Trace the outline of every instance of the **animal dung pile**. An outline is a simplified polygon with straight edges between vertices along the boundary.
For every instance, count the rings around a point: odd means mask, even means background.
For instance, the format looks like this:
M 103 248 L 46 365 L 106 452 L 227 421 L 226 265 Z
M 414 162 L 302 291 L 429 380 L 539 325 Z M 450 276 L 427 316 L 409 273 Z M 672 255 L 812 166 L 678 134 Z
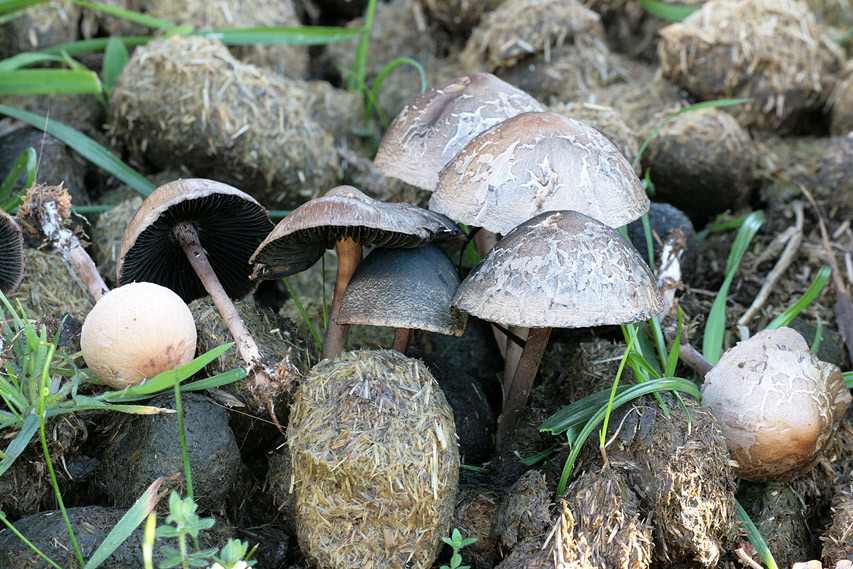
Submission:
M 154 41 L 136 50 L 116 82 L 112 100 L 110 121 L 113 134 L 145 154 L 150 161 L 162 168 L 181 168 L 242 188 L 267 207 L 290 207 L 303 192 L 318 192 L 336 184 L 339 166 L 332 135 L 311 117 L 311 92 L 304 83 L 289 80 L 237 60 L 222 43 L 196 36 L 182 37 L 176 36 Z
M 336 359 L 320 361 L 302 381 L 294 396 L 288 429 L 296 504 L 297 533 L 301 550 L 314 565 L 322 568 L 397 569 L 421 569 L 430 567 L 438 554 L 442 535 L 447 535 L 456 500 L 460 462 L 453 413 L 438 385 L 424 364 L 390 350 L 348 352 Z
M 820 109 L 826 101 L 844 57 L 842 51 L 818 25 L 805 2 L 790 0 L 758 0 L 747 2 L 736 0 L 710 0 L 699 10 L 681 22 L 662 28 L 658 48 L 658 56 L 663 74 L 681 85 L 701 100 L 729 98 L 751 98 L 749 102 L 729 108 L 743 126 L 767 129 L 791 130 L 804 113 Z

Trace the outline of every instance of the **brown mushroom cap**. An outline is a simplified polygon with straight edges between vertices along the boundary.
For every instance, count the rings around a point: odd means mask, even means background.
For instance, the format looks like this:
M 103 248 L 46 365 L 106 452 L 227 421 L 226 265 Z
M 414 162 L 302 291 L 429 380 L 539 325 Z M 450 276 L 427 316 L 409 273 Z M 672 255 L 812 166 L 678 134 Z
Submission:
M 663 300 L 648 265 L 633 246 L 616 230 L 586 215 L 572 211 L 544 212 L 519 225 L 502 238 L 469 274 L 458 289 L 453 302 L 456 307 L 479 318 L 508 325 L 536 328 L 557 327 L 566 328 L 621 324 L 645 320 L 659 313 L 663 307 Z
M 117 389 L 138 384 L 158 374 L 186 364 L 194 357 L 197 337 L 194 318 L 186 303 L 171 289 L 149 282 L 135 282 L 116 288 L 104 295 L 87 315 L 81 330 L 81 349 L 87 365 L 100 380 Z
M 23 278 L 24 272 L 24 258 L 22 232 L 20 226 L 12 216 L 0 209 L 0 290 L 5 296 L 16 290 Z
M 524 112 L 544 110 L 541 104 L 530 95 L 489 73 L 470 73 L 456 79 L 433 87 L 413 98 L 392 122 L 382 139 L 373 163 L 385 175 L 399 179 L 428 191 L 433 191 L 438 181 L 438 173 L 456 153 L 478 134 L 508 118 Z
M 461 280 L 453 263 L 439 247 L 433 244 L 413 249 L 375 249 L 365 258 L 349 281 L 340 306 L 337 322 L 345 324 L 361 324 L 425 330 L 442 334 L 462 336 L 468 316 L 450 304 Z
M 544 211 L 573 210 L 586 214 L 612 227 L 619 227 L 641 217 L 649 208 L 649 200 L 638 177 L 625 157 L 605 136 L 586 124 L 553 112 L 531 112 L 517 115 L 481 133 L 462 149 L 440 172 L 438 184 L 429 202 L 429 208 L 447 215 L 453 220 L 503 235 L 520 223 Z
M 808 344 L 794 329 L 784 328 L 762 331 L 726 351 L 715 366 L 706 374 L 702 390 L 702 403 L 707 405 L 720 423 L 729 448 L 738 465 L 734 470 L 737 476 L 752 481 L 787 480 L 810 469 L 815 462 L 819 452 L 826 447 L 851 401 L 851 397 L 838 366 L 818 360 L 809 350 Z
M 138 281 L 156 282 L 173 290 L 186 302 L 205 296 L 207 292 L 172 232 L 176 224 L 183 222 L 191 223 L 196 229 L 199 239 L 222 286 L 232 299 L 241 299 L 252 293 L 258 285 L 249 278 L 252 271 L 249 259 L 259 244 L 273 228 L 266 209 L 249 195 L 231 186 L 216 181 L 200 179 L 186 179 L 172 182 L 159 187 L 147 197 L 126 228 L 120 247 L 117 266 L 117 281 L 122 284 Z
M 324 195 L 299 206 L 280 222 L 260 245 L 250 259 L 256 266 L 253 278 L 271 279 L 296 273 L 306 269 L 318 261 L 326 249 L 333 248 L 338 240 L 348 238 L 365 247 L 411 248 L 418 247 L 436 239 L 452 238 L 461 235 L 458 227 L 445 216 L 410 204 L 385 202 L 373 199 L 351 186 L 337 186 Z

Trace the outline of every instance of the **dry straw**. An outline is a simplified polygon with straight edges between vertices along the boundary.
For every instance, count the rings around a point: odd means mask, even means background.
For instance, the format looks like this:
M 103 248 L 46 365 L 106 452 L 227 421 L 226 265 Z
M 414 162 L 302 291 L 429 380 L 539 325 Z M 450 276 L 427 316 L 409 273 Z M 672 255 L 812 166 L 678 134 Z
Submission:
M 702 100 L 746 97 L 753 101 L 729 109 L 743 125 L 769 129 L 790 129 L 803 112 L 819 109 L 825 102 L 835 81 L 835 74 L 844 58 L 842 50 L 820 29 L 806 3 L 793 0 L 756 0 L 748 2 L 737 0 L 710 0 L 698 11 L 683 21 L 663 28 L 658 46 L 658 55 L 663 73 Z
M 438 385 L 423 363 L 389 350 L 349 352 L 336 359 L 320 362 L 303 380 L 293 399 L 288 434 L 296 499 L 298 538 L 303 553 L 318 567 L 373 569 L 386 568 L 430 568 L 441 544 L 440 537 L 447 534 L 457 495 L 459 459 L 453 413 Z
M 320 192 L 337 182 L 339 163 L 331 134 L 311 117 L 313 106 L 322 104 L 307 84 L 286 79 L 235 59 L 222 43 L 195 36 L 171 36 L 137 49 L 116 82 L 111 107 L 112 133 L 126 141 L 160 167 L 185 167 L 194 173 L 237 186 L 268 207 L 291 207 L 303 191 Z

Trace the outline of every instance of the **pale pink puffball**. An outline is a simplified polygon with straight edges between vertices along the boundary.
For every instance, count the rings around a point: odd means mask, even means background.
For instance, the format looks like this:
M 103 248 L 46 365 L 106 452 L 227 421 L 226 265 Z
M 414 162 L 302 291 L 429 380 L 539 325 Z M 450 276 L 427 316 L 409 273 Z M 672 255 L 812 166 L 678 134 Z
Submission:
M 196 348 L 196 326 L 191 312 L 185 302 L 172 290 L 154 283 L 135 282 L 113 289 L 100 299 L 86 317 L 81 331 L 81 348 L 86 364 L 101 381 L 114 388 L 119 389 L 138 384 L 165 371 L 184 365 L 193 359 Z

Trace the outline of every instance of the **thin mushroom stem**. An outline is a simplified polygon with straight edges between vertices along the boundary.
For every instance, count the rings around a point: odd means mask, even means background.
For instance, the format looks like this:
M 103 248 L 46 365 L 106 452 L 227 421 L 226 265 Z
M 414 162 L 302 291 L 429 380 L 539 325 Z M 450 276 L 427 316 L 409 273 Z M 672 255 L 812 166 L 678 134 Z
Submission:
M 349 325 L 336 323 L 344 292 L 352 276 L 362 259 L 362 246 L 351 238 L 346 237 L 337 241 L 335 248 L 338 259 L 338 265 L 334 292 L 328 318 L 328 325 L 326 331 L 321 355 L 321 359 L 333 359 L 343 352 Z
M 406 356 L 413 340 L 414 328 L 397 328 L 395 331 L 395 336 L 392 345 L 392 349 L 397 351 Z
M 547 346 L 551 331 L 550 327 L 544 328 L 532 328 L 522 354 L 509 391 L 505 393 L 505 397 L 502 412 L 498 420 L 496 434 L 496 449 L 500 451 L 505 440 L 515 426 L 519 414 L 526 404 L 531 389 L 535 379 L 542 356 Z
M 504 373 L 504 394 L 510 391 L 523 351 L 524 346 L 516 342 L 513 338 L 506 336 L 505 362 Z M 530 333 L 530 328 L 517 326 L 509 326 L 507 329 L 525 343 Z M 495 326 L 493 330 L 503 335 Z
M 226 326 L 231 333 L 236 343 L 242 358 L 250 369 L 255 371 L 256 377 L 261 373 L 260 381 L 268 379 L 265 372 L 259 368 L 261 357 L 259 349 L 213 269 L 199 240 L 197 232 L 191 224 L 181 223 L 174 227 L 173 234 L 182 247 L 190 263 L 205 289 L 210 295 Z

